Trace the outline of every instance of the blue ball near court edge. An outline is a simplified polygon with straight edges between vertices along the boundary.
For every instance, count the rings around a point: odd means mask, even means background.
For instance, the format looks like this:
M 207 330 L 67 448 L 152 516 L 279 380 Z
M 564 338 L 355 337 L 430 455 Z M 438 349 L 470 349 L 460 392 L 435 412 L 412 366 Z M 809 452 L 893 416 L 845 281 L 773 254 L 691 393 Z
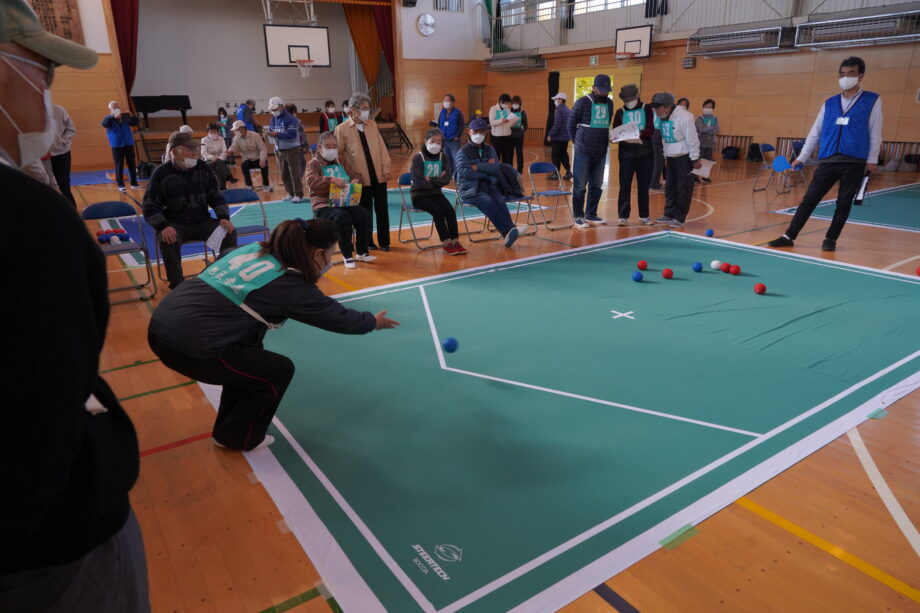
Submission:
M 703 268 L 703 266 L 701 262 L 694 262 L 692 266 L 692 270 L 695 272 L 701 272 Z
M 637 282 L 641 282 L 644 278 L 642 273 L 638 271 L 634 271 L 632 275 L 632 279 Z
M 714 235 L 714 231 L 712 229 L 708 229 L 704 232 L 707 237 L 711 237 Z
M 442 342 L 442 346 L 445 351 L 449 353 L 455 352 L 458 348 L 458 341 L 452 337 L 448 337 Z

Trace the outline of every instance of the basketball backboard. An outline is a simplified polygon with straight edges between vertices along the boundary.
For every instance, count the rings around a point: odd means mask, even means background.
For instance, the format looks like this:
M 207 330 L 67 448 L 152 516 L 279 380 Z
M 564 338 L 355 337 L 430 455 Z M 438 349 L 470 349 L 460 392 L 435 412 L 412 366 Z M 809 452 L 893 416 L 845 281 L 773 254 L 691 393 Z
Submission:
M 651 57 L 652 25 L 645 25 L 636 27 L 624 28 L 618 28 L 616 31 L 616 42 L 614 51 L 621 53 L 627 52 L 635 54 L 636 59 Z
M 313 60 L 313 67 L 331 67 L 328 33 L 328 28 L 316 26 L 299 26 L 263 24 L 264 31 L 267 67 L 296 67 L 296 60 Z

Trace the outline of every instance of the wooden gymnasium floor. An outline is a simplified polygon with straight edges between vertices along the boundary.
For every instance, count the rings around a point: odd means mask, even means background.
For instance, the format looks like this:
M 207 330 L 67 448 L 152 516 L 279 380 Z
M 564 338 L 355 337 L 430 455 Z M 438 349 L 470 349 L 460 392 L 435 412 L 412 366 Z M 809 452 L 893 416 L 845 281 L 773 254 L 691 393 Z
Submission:
M 564 608 L 565 613 L 761 611 L 920 611 L 920 558 L 896 524 L 854 450 L 853 436 L 863 439 L 872 459 L 913 526 L 920 526 L 920 391 L 896 403 L 882 420 L 871 419 L 697 526 L 699 533 L 673 550 L 661 549 Z M 100 367 L 134 421 L 142 449 L 141 475 L 131 496 L 145 539 L 154 612 L 257 612 L 267 610 L 310 612 L 338 610 L 335 601 L 328 600 L 320 578 L 241 454 L 217 449 L 208 437 L 215 413 L 196 384 L 161 365 L 146 344 L 146 330 L 152 306 L 140 302 L 114 306 Z M 472 245 L 467 256 L 453 257 L 399 245 L 372 264 L 361 264 L 356 271 L 335 267 L 319 285 L 327 295 L 661 230 L 634 225 L 616 228 L 616 165 L 613 161 L 611 188 L 604 191 L 600 213 L 615 224 L 587 230 L 543 231 L 508 250 L 495 242 Z M 797 204 L 805 188 L 778 197 L 772 190 L 751 195 L 755 163 L 730 162 L 717 165 L 713 183 L 697 189 L 685 232 L 700 234 L 713 227 L 718 238 L 759 245 L 780 234 L 790 218 L 768 212 Z M 910 274 L 920 263 L 920 239 L 916 233 L 848 224 L 836 253 L 824 255 L 819 248 L 828 222 L 812 219 L 798 240 L 794 252 Z M 112 185 L 74 188 L 79 205 L 122 197 Z M 873 190 L 913 182 L 918 176 L 885 172 L 874 179 Z M 653 191 L 651 213 L 655 218 L 663 212 L 663 194 Z M 394 173 L 408 171 L 408 156 L 394 153 Z M 548 159 L 548 150 L 527 148 L 527 160 Z

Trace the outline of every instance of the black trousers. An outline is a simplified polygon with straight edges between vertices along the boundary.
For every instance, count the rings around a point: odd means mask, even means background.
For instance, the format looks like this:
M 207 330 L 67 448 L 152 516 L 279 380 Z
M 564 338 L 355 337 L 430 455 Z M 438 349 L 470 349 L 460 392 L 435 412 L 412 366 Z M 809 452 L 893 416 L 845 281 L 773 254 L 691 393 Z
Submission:
M 785 234 L 791 239 L 795 239 L 819 203 L 835 183 L 839 182 L 838 195 L 834 214 L 825 238 L 836 241 L 839 237 L 850 213 L 853 201 L 858 191 L 865 173 L 865 164 L 849 162 L 828 162 L 819 164 L 804 197 L 795 214 Z
M 424 211 L 432 215 L 432 219 L 441 242 L 448 240 L 456 240 L 459 234 L 455 208 L 443 194 L 443 192 L 435 195 L 411 195 L 411 201 L 413 207 Z
M 166 344 L 153 334 L 148 333 L 148 341 L 152 350 L 167 367 L 197 381 L 223 386 L 218 412 L 212 431 L 213 438 L 222 445 L 243 450 L 252 449 L 262 442 L 284 394 L 293 377 L 295 369 L 293 362 L 285 356 L 265 350 L 260 346 L 243 346 L 232 349 L 229 354 L 218 358 L 200 358 L 176 350 Z
M 551 157 L 552 163 L 557 169 L 564 168 L 567 173 L 571 172 L 569 155 L 568 150 L 569 141 L 557 141 L 553 140 L 551 147 Z
M 115 167 L 115 178 L 116 182 L 119 187 L 124 187 L 123 167 L 127 164 L 131 185 L 134 186 L 138 185 L 136 174 L 136 165 L 135 154 L 133 145 L 122 147 L 112 148 L 112 154 Z
M 667 180 L 665 188 L 665 204 L 664 215 L 681 222 L 685 222 L 690 209 L 695 175 L 691 175 L 692 165 L 688 154 L 677 157 L 670 157 L 666 158 L 667 172 Z
M 359 205 L 365 209 L 370 213 L 374 213 L 376 218 L 378 244 L 382 247 L 390 245 L 389 218 L 389 213 L 387 197 L 387 188 L 386 183 L 377 183 L 372 185 L 363 185 Z
M 665 157 L 663 151 L 663 143 L 660 134 L 657 130 L 653 134 L 652 138 L 653 154 L 653 162 L 652 175 L 650 187 L 654 189 L 660 189 L 662 179 L 666 179 L 666 174 L 667 168 L 665 162 Z
M 511 144 L 512 156 L 516 161 L 515 166 L 519 174 L 523 174 L 524 158 L 523 160 L 524 146 L 524 139 L 522 135 L 521 138 L 511 137 Z
M 269 186 L 269 172 L 267 163 L 264 167 L 260 167 L 260 160 L 243 160 L 242 162 L 241 169 L 245 183 L 249 188 L 253 187 L 252 179 L 250 173 L 250 169 L 258 168 L 261 170 L 263 186 Z
M 372 221 L 371 214 L 365 209 L 359 206 L 335 207 L 326 206 L 315 211 L 315 217 L 327 219 L 334 223 L 337 231 L 339 248 L 344 258 L 351 258 L 356 249 L 358 254 L 364 255 L 368 254 L 368 247 L 371 237 L 371 229 Z M 355 234 L 355 243 L 352 242 L 352 234 Z
M 177 231 L 177 241 L 171 245 L 163 243 L 161 237 L 157 237 L 159 249 L 162 255 L 163 262 L 170 288 L 175 289 L 184 279 L 180 249 L 182 244 L 191 241 L 206 241 L 219 224 L 218 219 L 209 218 L 197 224 L 172 223 L 168 224 Z M 228 249 L 237 245 L 237 235 L 235 231 L 226 235 L 221 244 L 220 251 L 221 255 Z
M 55 180 L 61 193 L 76 208 L 76 202 L 70 188 L 70 184 L 71 162 L 72 158 L 70 150 L 63 154 L 52 156 L 50 160 Z
M 511 136 L 493 136 L 491 138 L 492 145 L 496 152 L 501 163 L 512 164 L 512 154 L 513 146 Z
M 216 159 L 205 163 L 210 168 L 217 178 L 218 180 L 219 189 L 222 190 L 226 189 L 227 180 L 233 176 L 226 162 L 220 159 Z
M 631 211 L 631 191 L 633 176 L 635 175 L 637 183 L 637 195 L 639 214 L 640 219 L 649 217 L 649 189 L 653 166 L 653 158 L 649 156 L 637 158 L 621 157 L 619 159 L 619 181 L 620 185 L 618 199 L 618 210 L 620 219 L 629 219 Z

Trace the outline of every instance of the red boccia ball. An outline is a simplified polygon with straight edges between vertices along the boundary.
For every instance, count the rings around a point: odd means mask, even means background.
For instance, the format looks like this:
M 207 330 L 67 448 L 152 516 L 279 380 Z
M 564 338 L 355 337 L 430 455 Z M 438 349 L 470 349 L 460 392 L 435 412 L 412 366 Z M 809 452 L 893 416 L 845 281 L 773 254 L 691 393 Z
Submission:
M 920 268 L 919 266 L 916 270 L 916 273 L 919 277 L 920 275 Z
M 741 270 L 740 266 L 736 265 L 732 265 L 729 270 L 730 274 L 735 275 L 740 275 L 741 271 Z
M 100 229 L 101 230 L 97 230 L 95 234 L 96 234 L 97 237 L 102 235 L 106 232 L 105 231 Z
M 731 264 L 726 262 L 725 262 L 721 264 L 720 269 L 723 273 L 729 273 L 731 268 Z
M 643 260 L 642 260 L 637 263 L 637 268 L 640 270 L 645 270 L 647 269 L 648 265 L 647 261 Z
M 762 295 L 766 293 L 767 289 L 767 287 L 762 283 L 757 283 L 754 287 L 754 292 L 760 295 Z
M 673 270 L 669 268 L 664 268 L 666 269 L 663 269 L 661 274 L 663 278 L 667 279 L 671 279 L 673 276 Z

